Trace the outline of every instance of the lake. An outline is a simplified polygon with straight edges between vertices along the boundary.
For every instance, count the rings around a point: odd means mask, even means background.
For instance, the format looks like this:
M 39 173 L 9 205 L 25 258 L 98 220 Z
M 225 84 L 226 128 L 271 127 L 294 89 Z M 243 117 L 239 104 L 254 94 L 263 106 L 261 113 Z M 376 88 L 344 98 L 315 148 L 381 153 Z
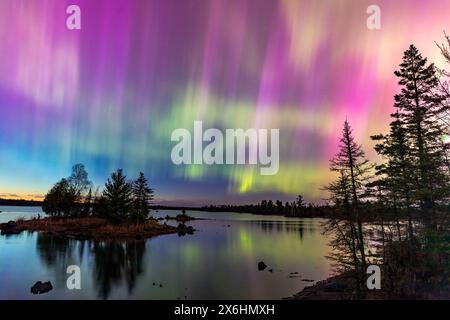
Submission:
M 81 241 L 50 236 L 39 233 L 24 232 L 20 235 L 0 236 L 0 299 L 279 299 L 290 296 L 304 288 L 331 275 L 331 264 L 325 257 L 330 253 L 329 240 L 322 234 L 321 219 L 306 219 L 246 214 L 187 211 L 190 216 L 207 219 L 188 222 L 197 230 L 194 235 L 181 236 L 175 235 L 164 235 L 143 241 L 120 242 L 90 241 Z M 40 207 L 14 207 L 0 206 L 0 223 L 19 218 L 31 218 L 37 214 L 44 215 Z M 81 272 L 81 290 L 68 290 L 66 286 L 67 277 L 66 270 L 69 265 L 79 265 Z M 38 280 L 52 282 L 54 289 L 48 293 L 40 295 L 31 295 L 30 288 Z M 154 217 L 175 216 L 179 211 L 160 210 L 159 212 L 152 211 Z M 268 267 L 263 271 L 258 271 L 258 261 L 264 261 Z

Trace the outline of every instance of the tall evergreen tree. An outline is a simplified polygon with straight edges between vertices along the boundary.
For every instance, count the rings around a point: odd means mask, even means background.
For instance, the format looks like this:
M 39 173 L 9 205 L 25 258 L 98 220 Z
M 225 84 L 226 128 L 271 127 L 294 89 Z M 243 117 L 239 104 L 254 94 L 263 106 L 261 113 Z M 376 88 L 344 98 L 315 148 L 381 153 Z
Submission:
M 442 145 L 442 139 L 444 135 L 442 124 L 436 119 L 443 110 L 442 106 L 443 96 L 436 93 L 439 85 L 434 64 L 427 64 L 427 59 L 422 57 L 415 45 L 411 45 L 405 52 L 399 70 L 394 73 L 400 79 L 398 83 L 402 86 L 401 92 L 395 96 L 395 106 L 398 111 L 398 118 L 403 123 L 406 137 L 410 146 L 409 151 L 417 178 L 417 187 L 414 195 L 422 208 L 427 209 L 433 208 L 436 203 L 448 195 L 448 191 L 445 174 L 443 167 L 445 163 Z
M 372 168 L 361 146 L 356 143 L 352 134 L 351 128 L 347 120 L 345 120 L 338 152 L 330 161 L 330 170 L 338 173 L 348 181 L 350 189 L 350 198 L 348 199 L 350 207 L 349 214 L 350 221 L 354 221 L 357 227 L 356 234 L 356 242 L 361 261 L 361 273 L 366 269 L 366 257 L 364 241 L 364 233 L 362 225 L 362 214 L 360 210 L 360 200 L 364 197 L 365 191 L 365 185 L 369 179 L 369 173 Z
M 408 140 L 404 124 L 401 119 L 398 111 L 390 116 L 394 119 L 390 124 L 390 131 L 388 135 L 375 135 L 370 138 L 377 142 L 375 149 L 386 161 L 386 162 L 376 166 L 376 175 L 378 178 L 377 185 L 380 191 L 379 197 L 387 208 L 393 209 L 398 219 L 404 209 L 409 219 L 409 233 L 410 239 L 413 235 L 413 228 L 411 212 L 411 196 L 416 188 L 418 178 L 413 169 L 413 165 L 411 157 L 410 143 Z
M 140 172 L 138 179 L 134 181 L 132 191 L 133 189 L 134 206 L 132 216 L 133 219 L 137 221 L 141 221 L 145 220 L 148 216 L 150 212 L 150 204 L 153 199 L 154 190 L 149 187 L 148 182 L 143 172 Z
M 119 222 L 125 220 L 128 216 L 131 210 L 133 201 L 132 186 L 128 181 L 127 183 L 126 177 L 123 173 L 122 169 L 118 169 L 116 172 L 112 173 L 110 179 L 109 177 L 105 185 L 105 189 L 103 192 L 103 196 L 108 204 L 109 211 L 108 218 L 114 222 Z

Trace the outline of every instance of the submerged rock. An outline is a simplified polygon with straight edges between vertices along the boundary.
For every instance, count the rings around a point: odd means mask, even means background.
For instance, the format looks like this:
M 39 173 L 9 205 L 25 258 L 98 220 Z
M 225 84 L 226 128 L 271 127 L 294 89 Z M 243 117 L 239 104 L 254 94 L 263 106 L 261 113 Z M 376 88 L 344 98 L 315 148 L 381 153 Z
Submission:
M 53 288 L 53 287 L 50 281 L 46 282 L 37 281 L 32 287 L 30 291 L 33 294 L 41 294 L 46 293 L 52 290 Z
M 267 267 L 267 266 L 263 261 L 259 261 L 261 262 L 258 262 L 258 270 L 261 271 L 265 270 Z
M 193 234 L 195 230 L 192 226 L 187 226 L 184 224 L 180 223 L 177 228 L 177 232 L 179 236 L 183 236 L 187 234 Z

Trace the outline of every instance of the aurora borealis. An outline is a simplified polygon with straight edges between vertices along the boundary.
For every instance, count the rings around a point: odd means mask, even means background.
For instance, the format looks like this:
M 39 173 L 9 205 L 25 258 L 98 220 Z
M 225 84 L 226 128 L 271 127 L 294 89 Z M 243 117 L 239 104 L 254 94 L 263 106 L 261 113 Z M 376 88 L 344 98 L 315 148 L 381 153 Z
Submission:
M 377 161 L 369 136 L 387 130 L 394 94 L 399 90 L 393 72 L 401 61 L 403 51 L 413 42 L 432 63 L 445 67 L 435 42 L 442 42 L 444 29 L 450 32 L 450 2 L 410 0 L 365 1 L 361 0 L 294 0 L 290 1 L 260 0 L 83 0 L 0 0 L 0 197 L 36 198 L 43 195 L 59 178 L 69 175 L 72 163 L 84 163 L 95 185 L 101 187 L 111 171 L 121 167 L 133 179 L 140 170 L 144 171 L 157 191 L 159 202 L 203 204 L 252 202 L 267 198 L 291 199 L 300 192 L 309 202 L 323 198 L 321 186 L 329 181 L 328 160 L 335 153 L 343 121 L 347 116 L 357 138 L 373 161 Z M 175 128 L 191 128 L 194 120 L 202 120 L 205 125 L 216 128 L 280 128 L 280 165 L 278 175 L 263 177 L 255 166 L 203 166 L 199 165 L 175 166 L 170 160 L 171 144 L 170 135 Z M 66 25 L 66 7 L 75 3 L 81 8 L 82 30 L 67 30 Z M 381 7 L 381 30 L 368 30 L 366 7 L 375 3 Z

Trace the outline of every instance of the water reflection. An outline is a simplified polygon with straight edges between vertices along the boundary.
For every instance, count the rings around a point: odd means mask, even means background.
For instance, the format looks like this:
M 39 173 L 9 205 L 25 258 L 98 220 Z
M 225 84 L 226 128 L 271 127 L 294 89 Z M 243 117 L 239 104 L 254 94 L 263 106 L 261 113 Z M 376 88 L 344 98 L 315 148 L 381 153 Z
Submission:
M 79 241 L 67 238 L 59 237 L 41 233 L 38 233 L 36 243 L 37 250 L 42 261 L 47 267 L 54 269 L 60 283 L 64 283 L 66 275 L 65 269 L 75 261 L 82 263 L 86 247 L 94 260 L 93 276 L 98 298 L 107 299 L 115 286 L 119 287 L 122 283 L 126 284 L 129 296 L 133 293 L 137 279 L 143 272 L 143 258 L 146 248 L 145 241 L 139 241 L 122 242 L 110 241 Z
M 321 234 L 320 220 L 276 217 L 227 213 L 209 213 L 192 211 L 190 215 L 205 219 L 188 222 L 197 230 L 193 235 L 182 237 L 175 235 L 166 235 L 143 241 L 124 242 L 86 241 L 55 237 L 44 233 L 25 233 L 12 237 L 0 236 L 0 298 L 39 299 L 253 299 L 277 299 L 291 295 L 311 283 L 302 279 L 320 280 L 326 278 L 331 270 L 329 262 L 325 257 L 329 254 L 329 240 Z M 79 265 L 81 270 L 81 290 L 68 290 L 66 286 L 67 276 L 66 270 L 69 265 Z M 54 290 L 47 294 L 36 296 L 29 294 L 29 289 L 37 280 L 53 282 Z M 264 271 L 258 271 L 257 264 L 263 260 L 269 267 Z M 163 216 L 175 214 L 166 211 L 158 213 Z M 298 277 L 292 278 L 290 272 L 298 272 Z
M 268 233 L 284 233 L 297 234 L 300 240 L 302 240 L 306 232 L 310 234 L 316 231 L 310 223 L 297 222 L 283 221 L 252 221 L 251 223 L 252 225 L 260 227 L 263 232 Z
M 54 236 L 42 233 L 37 233 L 37 238 L 36 243 L 37 249 L 43 262 L 49 267 L 61 266 L 66 265 L 66 262 L 71 260 L 76 243 L 74 240 L 67 238 Z
M 95 282 L 97 286 L 98 294 L 98 298 L 107 299 L 111 291 L 114 286 L 119 286 L 123 280 L 125 281 L 129 295 L 131 295 L 135 287 L 137 278 L 143 274 L 143 258 L 146 247 L 144 241 L 135 241 L 131 242 L 92 242 L 91 251 L 93 254 L 95 263 L 94 272 Z
M 72 264 L 75 258 L 75 253 L 80 250 L 83 250 L 84 243 L 68 238 L 55 236 L 44 233 L 37 233 L 36 244 L 37 251 L 41 260 L 49 269 L 53 269 L 59 283 L 65 283 L 66 267 Z

